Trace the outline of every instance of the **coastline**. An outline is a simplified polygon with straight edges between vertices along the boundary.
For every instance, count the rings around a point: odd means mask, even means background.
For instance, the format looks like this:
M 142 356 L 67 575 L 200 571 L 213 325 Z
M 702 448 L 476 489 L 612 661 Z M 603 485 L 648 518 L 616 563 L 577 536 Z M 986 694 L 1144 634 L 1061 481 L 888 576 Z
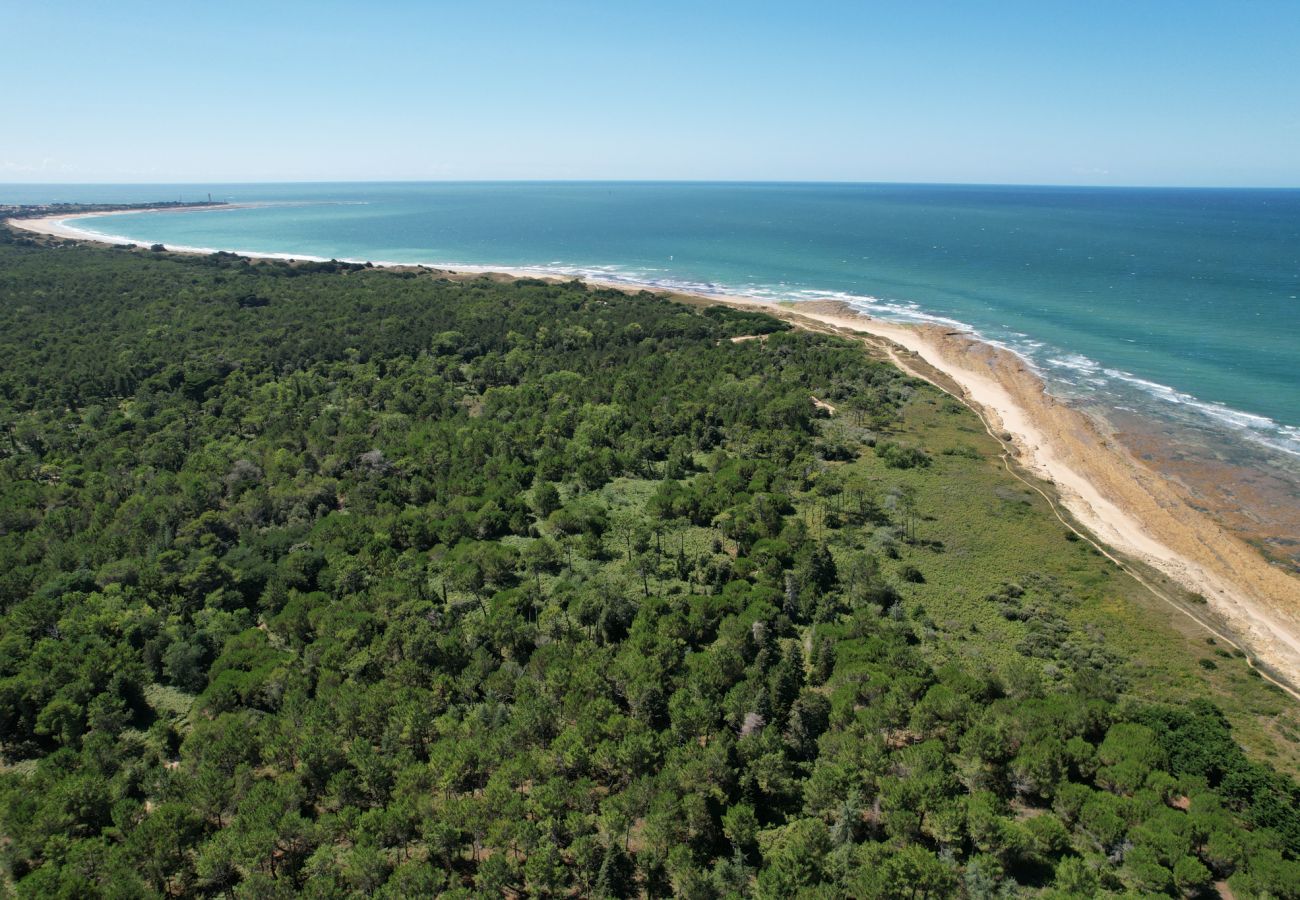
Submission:
M 247 208 L 254 204 L 214 203 L 174 208 L 133 209 L 72 213 L 65 213 L 27 218 L 8 218 L 4 222 L 12 227 L 56 238 L 120 246 L 140 243 L 65 224 L 68 220 L 98 218 L 126 214 L 163 214 L 173 212 L 214 211 Z
M 1206 606 L 1263 664 L 1293 685 L 1300 685 L 1300 581 L 1267 562 L 1263 555 L 1198 507 L 1185 486 L 1144 464 L 1119 441 L 1111 428 L 1049 394 L 1042 379 L 1016 354 L 938 325 L 899 324 L 871 318 L 840 301 L 808 301 L 786 304 L 729 295 L 691 294 L 667 288 L 587 277 L 581 279 L 593 285 L 625 291 L 647 290 L 700 303 L 732 305 L 772 313 L 800 327 L 837 333 L 866 340 L 908 373 L 929 380 L 975 409 L 995 436 L 1010 434 L 1004 445 L 1022 469 L 1052 484 L 1064 509 L 1102 543 L 1147 565 L 1186 590 L 1205 598 Z M 138 243 L 67 225 L 68 220 L 118 214 L 106 212 L 7 220 L 11 226 L 57 238 L 98 243 Z M 432 271 L 534 278 L 561 277 L 547 271 L 489 266 L 457 266 L 453 269 L 423 267 Z M 1152 590 L 1217 634 L 1214 625 L 1190 611 L 1187 603 L 1139 576 Z M 227 250 L 247 257 L 285 260 L 324 261 L 322 257 Z M 173 252 L 206 254 L 217 251 L 208 248 L 168 247 Z M 410 269 L 418 265 L 373 262 L 377 264 Z
M 1147 565 L 1183 589 L 1203 598 L 1207 608 L 1268 667 L 1293 686 L 1300 682 L 1300 581 L 1268 562 L 1258 551 L 1196 507 L 1184 488 L 1139 461 L 1102 423 L 1048 394 L 1041 378 L 1016 354 L 937 325 L 896 325 L 864 316 L 842 302 L 813 302 L 784 307 L 790 319 L 807 319 L 839 333 L 884 339 L 889 357 L 907 372 L 938 384 L 979 412 L 994 436 L 1011 435 L 1004 445 L 1021 468 L 1054 486 L 1060 503 L 1080 525 L 1107 546 Z M 1142 575 L 1132 572 L 1157 593 L 1214 632 L 1215 624 L 1192 612 L 1188 604 Z

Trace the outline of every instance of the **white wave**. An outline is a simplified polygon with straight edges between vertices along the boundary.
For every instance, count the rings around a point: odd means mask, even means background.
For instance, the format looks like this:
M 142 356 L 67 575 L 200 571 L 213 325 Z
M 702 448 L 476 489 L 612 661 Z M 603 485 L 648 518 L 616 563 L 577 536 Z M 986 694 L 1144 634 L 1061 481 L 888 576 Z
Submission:
M 1300 457 L 1300 428 L 1279 423 L 1269 417 L 1232 408 L 1218 402 L 1202 400 L 1170 386 L 1151 381 L 1121 370 L 1106 368 L 1103 373 L 1115 380 L 1134 386 L 1154 398 L 1191 411 L 1257 443 L 1293 456 Z
M 1069 354 L 1062 357 L 1047 357 L 1044 362 L 1055 367 L 1068 369 L 1088 375 L 1092 375 L 1101 370 L 1100 364 L 1093 360 L 1080 354 Z M 1041 348 L 1041 343 L 1037 345 Z

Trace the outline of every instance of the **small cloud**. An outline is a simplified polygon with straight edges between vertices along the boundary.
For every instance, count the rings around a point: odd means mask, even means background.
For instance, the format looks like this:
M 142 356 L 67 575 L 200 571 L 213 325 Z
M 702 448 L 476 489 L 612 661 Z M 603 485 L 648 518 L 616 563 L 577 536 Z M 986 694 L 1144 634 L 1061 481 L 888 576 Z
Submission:
M 38 174 L 52 172 L 60 172 L 67 173 L 77 171 L 77 166 L 69 163 L 60 163 L 55 158 L 43 157 L 39 164 L 35 164 L 11 160 L 0 160 L 0 172 L 20 174 Z

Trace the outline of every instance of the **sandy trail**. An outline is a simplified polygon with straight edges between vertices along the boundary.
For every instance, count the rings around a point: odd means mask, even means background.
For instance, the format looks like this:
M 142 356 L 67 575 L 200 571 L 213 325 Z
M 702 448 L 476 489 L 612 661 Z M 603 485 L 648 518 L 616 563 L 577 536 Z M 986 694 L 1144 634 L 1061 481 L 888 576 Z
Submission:
M 1194 507 L 1183 488 L 1137 460 L 1095 420 L 1048 394 L 1041 379 L 1016 355 L 941 326 L 896 324 L 866 317 L 840 301 L 816 301 L 778 306 L 756 299 L 694 295 L 654 290 L 697 303 L 718 303 L 754 309 L 780 316 L 798 326 L 867 337 L 900 368 L 938 384 L 979 411 L 995 435 L 1010 435 L 1009 448 L 1023 468 L 1052 483 L 1068 512 L 1102 542 L 1128 556 L 1139 559 L 1206 600 L 1209 608 L 1266 666 L 1291 686 L 1300 686 L 1300 580 L 1269 564 L 1257 550 Z M 8 220 L 15 227 L 63 239 L 103 241 L 65 222 L 70 215 Z M 515 269 L 459 267 L 459 271 L 503 277 L 548 277 L 543 273 Z M 635 285 L 586 279 L 589 283 L 628 292 L 643 290 Z M 282 254 L 240 254 L 283 259 Z

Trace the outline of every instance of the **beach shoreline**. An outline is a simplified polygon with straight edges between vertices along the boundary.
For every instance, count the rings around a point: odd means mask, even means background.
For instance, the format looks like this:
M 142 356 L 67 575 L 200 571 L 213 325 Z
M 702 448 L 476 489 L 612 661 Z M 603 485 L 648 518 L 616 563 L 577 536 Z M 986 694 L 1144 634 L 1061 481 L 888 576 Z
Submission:
M 801 327 L 866 339 L 903 370 L 934 383 L 975 410 L 1021 469 L 1052 485 L 1062 507 L 1097 540 L 1126 557 L 1137 560 L 1203 600 L 1211 616 L 1200 616 L 1149 579 L 1139 576 L 1149 588 L 1226 640 L 1214 617 L 1268 669 L 1293 686 L 1300 686 L 1300 580 L 1269 563 L 1261 553 L 1198 507 L 1187 488 L 1139 460 L 1105 423 L 1053 396 L 1027 361 L 1013 352 L 940 325 L 894 323 L 864 315 L 842 301 L 814 300 L 782 304 L 730 294 L 691 293 L 667 287 L 581 276 L 589 285 L 626 291 L 645 290 L 702 303 L 721 304 L 767 312 Z M 119 245 L 140 243 L 66 224 L 70 220 L 120 214 L 105 212 L 7 220 L 11 226 L 60 239 Z M 566 278 L 548 270 L 493 266 L 441 266 L 343 259 L 347 262 L 466 275 L 493 275 L 512 278 Z M 327 262 L 317 256 L 224 250 L 252 258 Z M 210 248 L 168 247 L 173 252 L 207 254 L 219 251 Z
M 1156 593 L 1226 640 L 1219 627 L 1231 632 L 1267 668 L 1293 688 L 1300 680 L 1300 581 L 1267 561 L 1259 552 L 1194 505 L 1185 488 L 1138 460 L 1102 421 L 1080 411 L 1048 393 L 1041 377 L 1015 353 L 941 326 L 898 324 L 872 319 L 837 301 L 815 301 L 786 307 L 791 318 L 804 318 L 846 335 L 868 335 L 894 345 L 887 353 L 901 369 L 935 383 L 977 411 L 1020 468 L 1053 486 L 1061 506 L 1100 543 L 1142 563 L 1194 596 L 1182 599 L 1144 574 L 1130 571 Z M 1198 596 L 1220 624 L 1191 608 Z

